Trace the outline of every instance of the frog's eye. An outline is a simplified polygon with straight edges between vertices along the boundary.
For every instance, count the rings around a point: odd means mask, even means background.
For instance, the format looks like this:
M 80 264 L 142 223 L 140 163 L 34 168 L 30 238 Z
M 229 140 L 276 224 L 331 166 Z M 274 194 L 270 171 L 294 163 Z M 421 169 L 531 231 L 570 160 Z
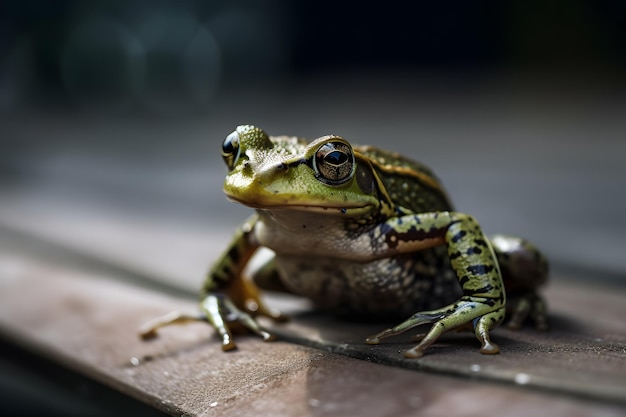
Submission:
M 240 140 L 238 132 L 234 131 L 225 139 L 222 145 L 222 156 L 227 166 L 232 170 L 234 167 L 239 157 L 240 151 Z
M 313 167 L 317 178 L 326 183 L 332 185 L 339 185 L 346 182 L 353 176 L 355 169 L 355 162 L 354 155 L 351 148 L 347 143 L 338 141 L 331 141 L 325 143 L 317 150 L 313 159 Z

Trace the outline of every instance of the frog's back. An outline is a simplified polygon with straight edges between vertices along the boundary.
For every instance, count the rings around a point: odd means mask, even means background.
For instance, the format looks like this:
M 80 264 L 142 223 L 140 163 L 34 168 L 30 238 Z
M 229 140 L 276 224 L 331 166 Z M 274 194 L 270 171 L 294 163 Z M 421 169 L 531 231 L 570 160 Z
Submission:
M 428 167 L 418 162 L 405 157 L 397 153 L 384 150 L 371 146 L 358 146 L 354 149 L 370 158 L 373 166 L 384 185 L 392 200 L 399 206 L 416 213 L 453 210 L 453 207 L 440 181 Z

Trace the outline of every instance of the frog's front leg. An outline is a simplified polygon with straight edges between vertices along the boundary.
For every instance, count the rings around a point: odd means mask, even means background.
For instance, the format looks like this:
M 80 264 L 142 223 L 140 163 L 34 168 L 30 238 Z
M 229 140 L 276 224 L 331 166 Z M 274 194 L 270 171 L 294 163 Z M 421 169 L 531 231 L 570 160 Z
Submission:
M 491 342 L 489 332 L 503 320 L 505 312 L 505 292 L 498 264 L 493 249 L 474 218 L 465 214 L 453 212 L 438 212 L 406 215 L 391 219 L 375 228 L 371 234 L 375 252 L 388 254 L 413 252 L 442 244 L 446 245 L 451 265 L 457 276 L 464 295 L 456 302 L 440 309 L 416 313 L 401 324 L 370 337 L 366 341 L 371 344 L 379 343 L 381 339 L 404 332 L 419 325 L 434 323 L 430 330 L 417 346 L 405 352 L 406 357 L 418 357 L 443 334 L 448 331 L 471 323 L 481 344 L 480 353 L 493 354 L 500 352 L 498 346 Z
M 278 311 L 270 309 L 262 302 L 258 289 L 254 284 L 243 276 L 243 270 L 258 247 L 253 235 L 253 231 L 257 216 L 253 216 L 239 228 L 225 253 L 214 266 L 209 273 L 203 287 L 200 305 L 201 313 L 197 315 L 189 315 L 174 311 L 147 323 L 140 329 L 140 335 L 144 338 L 154 337 L 158 328 L 168 325 L 193 321 L 207 321 L 216 329 L 222 340 L 222 349 L 226 351 L 236 348 L 232 333 L 231 328 L 242 327 L 259 335 L 265 340 L 272 340 L 273 336 L 259 325 L 253 317 L 257 315 L 264 315 L 277 320 L 285 319 Z

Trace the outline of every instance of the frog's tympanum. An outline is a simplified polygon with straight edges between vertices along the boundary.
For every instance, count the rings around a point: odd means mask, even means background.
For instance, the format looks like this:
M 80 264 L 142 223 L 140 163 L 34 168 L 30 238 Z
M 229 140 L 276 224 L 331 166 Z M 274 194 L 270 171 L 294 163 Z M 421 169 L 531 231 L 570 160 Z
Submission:
M 440 182 L 427 167 L 397 154 L 367 146 L 353 146 L 340 136 L 328 135 L 308 143 L 295 137 L 271 137 L 255 126 L 240 126 L 222 143 L 222 156 L 229 170 L 223 187 L 228 199 L 255 209 L 256 213 L 241 226 L 223 255 L 211 269 L 201 291 L 201 315 L 191 316 L 175 312 L 148 323 L 142 332 L 144 337 L 153 336 L 162 325 L 191 320 L 207 320 L 221 336 L 223 351 L 236 348 L 230 328 L 242 326 L 268 340 L 274 337 L 256 322 L 255 316 L 262 315 L 278 320 L 285 319 L 280 313 L 267 307 L 259 298 L 259 287 L 280 288 L 308 298 L 321 309 L 366 318 L 405 320 L 366 339 L 370 345 L 423 324 L 433 324 L 417 346 L 405 351 L 405 357 L 419 357 L 443 334 L 453 329 L 472 328 L 481 344 L 480 353 L 496 354 L 500 348 L 490 340 L 490 331 L 504 320 L 505 310 L 509 313 L 509 327 L 518 328 L 530 317 L 539 329 L 547 328 L 544 303 L 534 290 L 546 281 L 547 263 L 537 249 L 523 239 L 500 235 L 486 238 L 474 217 L 454 210 Z M 272 249 L 274 256 L 246 278 L 242 272 L 259 247 Z

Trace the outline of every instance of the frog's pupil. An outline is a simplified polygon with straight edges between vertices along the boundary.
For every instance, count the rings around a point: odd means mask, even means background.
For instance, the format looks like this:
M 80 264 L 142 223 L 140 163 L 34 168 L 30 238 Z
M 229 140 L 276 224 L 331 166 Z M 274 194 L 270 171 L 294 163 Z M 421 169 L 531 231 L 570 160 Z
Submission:
M 239 157 L 240 148 L 239 145 L 239 135 L 236 131 L 227 136 L 222 145 L 222 156 L 227 166 L 232 170 L 234 167 Z
M 335 150 L 327 154 L 324 158 L 325 162 L 329 163 L 333 165 L 340 165 L 346 162 L 348 158 L 346 154 L 343 152 Z
M 223 145 L 222 150 L 224 155 L 234 154 L 238 149 L 239 143 L 239 135 L 237 131 L 235 131 L 230 134 L 227 137 L 223 143 Z
M 229 138 L 227 138 L 223 144 L 223 151 L 226 155 L 227 154 L 233 153 L 234 149 L 232 142 L 233 141 Z

